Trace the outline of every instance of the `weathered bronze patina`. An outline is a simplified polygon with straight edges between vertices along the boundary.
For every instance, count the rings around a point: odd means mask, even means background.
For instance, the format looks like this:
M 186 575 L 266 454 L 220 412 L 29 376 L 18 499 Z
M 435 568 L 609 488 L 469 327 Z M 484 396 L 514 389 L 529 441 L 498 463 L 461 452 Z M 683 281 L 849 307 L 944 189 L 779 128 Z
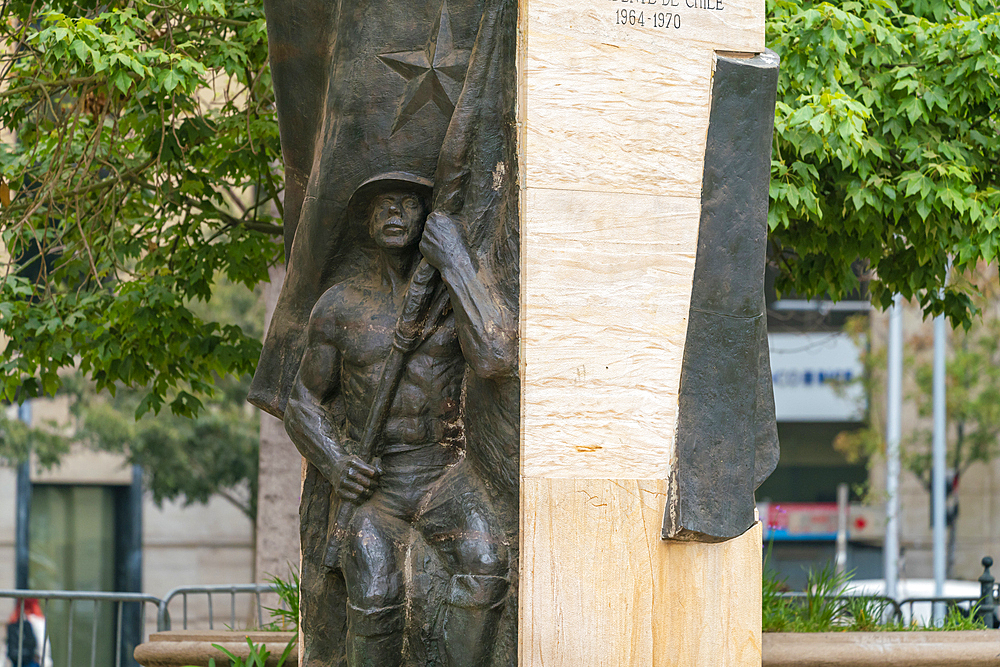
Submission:
M 701 217 L 688 325 L 679 390 L 675 464 L 671 472 L 669 496 L 661 533 L 665 540 L 719 542 L 735 537 L 749 529 L 755 521 L 754 492 L 775 468 L 778 460 L 778 442 L 766 326 L 764 291 L 770 161 L 779 60 L 770 50 L 751 58 L 717 55 L 703 177 Z
M 440 646 L 447 665 L 485 665 L 490 660 L 509 582 L 509 565 L 505 534 L 479 470 L 464 455 L 464 432 L 460 407 L 466 359 L 477 377 L 489 380 L 514 376 L 517 358 L 515 316 L 490 295 L 494 277 L 476 261 L 465 242 L 458 221 L 442 213 L 426 214 L 430 187 L 420 178 L 398 173 L 372 179 L 360 188 L 349 208 L 363 215 L 373 244 L 356 270 L 322 294 L 309 319 L 306 348 L 285 413 L 286 429 L 302 453 L 335 488 L 338 509 L 329 526 L 325 566 L 343 572 L 348 598 L 347 664 L 386 667 L 402 664 L 407 607 L 406 554 L 413 530 L 432 548 L 449 576 L 440 607 Z
M 281 418 L 307 463 L 301 501 L 302 665 L 507 665 L 516 663 L 517 483 L 520 385 L 517 360 L 519 245 L 514 136 L 514 46 L 516 6 L 511 0 L 418 0 L 414 3 L 333 3 L 316 0 L 267 0 L 265 6 L 286 176 L 284 216 L 287 274 L 249 396 L 252 403 Z

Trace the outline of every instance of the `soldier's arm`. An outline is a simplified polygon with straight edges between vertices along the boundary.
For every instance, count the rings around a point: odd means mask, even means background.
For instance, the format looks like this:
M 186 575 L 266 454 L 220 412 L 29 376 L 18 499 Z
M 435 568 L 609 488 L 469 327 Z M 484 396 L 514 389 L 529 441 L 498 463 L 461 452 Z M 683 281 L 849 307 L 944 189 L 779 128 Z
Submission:
M 284 416 L 285 429 L 301 454 L 321 472 L 334 486 L 341 497 L 354 502 L 361 499 L 373 489 L 377 476 L 376 470 L 361 459 L 348 453 L 340 439 L 339 429 L 333 418 L 333 406 L 340 395 L 341 356 L 334 340 L 336 322 L 334 309 L 329 302 L 328 295 L 324 295 L 313 311 L 308 324 L 306 348 L 294 382 Z
M 516 315 L 495 288 L 496 278 L 488 268 L 482 266 L 471 253 L 463 238 L 457 221 L 446 215 L 436 212 L 428 216 L 420 246 L 420 250 L 429 263 L 439 270 L 449 292 L 452 306 L 455 312 L 457 329 L 464 356 L 479 376 L 490 378 L 506 377 L 516 374 L 517 352 Z

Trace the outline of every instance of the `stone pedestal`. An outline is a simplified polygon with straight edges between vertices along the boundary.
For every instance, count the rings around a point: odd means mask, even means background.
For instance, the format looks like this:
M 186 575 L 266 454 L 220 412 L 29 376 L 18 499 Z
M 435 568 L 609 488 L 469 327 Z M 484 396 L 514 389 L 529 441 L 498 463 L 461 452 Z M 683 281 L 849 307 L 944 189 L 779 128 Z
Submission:
M 261 411 L 258 492 L 258 509 L 256 529 L 256 548 L 255 581 L 264 582 L 272 576 L 288 579 L 290 566 L 299 569 L 299 518 L 298 507 L 301 487 L 302 461 L 298 451 L 286 433 L 282 421 Z M 269 324 L 285 274 L 284 265 L 270 269 L 270 281 L 264 290 L 266 328 Z M 276 599 L 271 596 L 265 604 L 274 607 Z
M 580 0 L 576 2 L 520 1 L 519 94 L 522 245 L 522 407 L 519 666 L 759 666 L 761 538 L 759 524 L 737 538 L 712 544 L 661 541 L 664 508 L 673 500 L 667 480 L 677 473 L 678 404 L 702 214 L 702 191 L 716 58 L 751 58 L 764 50 L 764 0 Z M 721 456 L 707 447 L 699 456 Z

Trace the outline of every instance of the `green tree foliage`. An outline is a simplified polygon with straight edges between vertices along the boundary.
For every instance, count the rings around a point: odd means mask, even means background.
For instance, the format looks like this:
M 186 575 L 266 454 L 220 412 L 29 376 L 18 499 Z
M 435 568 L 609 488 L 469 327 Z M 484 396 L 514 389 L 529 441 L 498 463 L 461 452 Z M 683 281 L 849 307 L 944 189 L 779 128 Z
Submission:
M 256 516 L 259 434 L 258 412 L 245 402 L 250 376 L 218 376 L 213 379 L 214 396 L 206 399 L 198 416 L 182 417 L 165 410 L 156 415 L 148 413 L 137 419 L 135 414 L 145 391 L 119 387 L 113 397 L 107 392 L 95 392 L 93 384 L 77 372 L 64 378 L 61 392 L 70 396 L 72 421 L 63 425 L 45 424 L 32 428 L 6 417 L 0 417 L 0 464 L 15 465 L 28 460 L 31 453 L 40 468 L 54 467 L 73 445 L 122 454 L 129 463 L 143 467 L 146 487 L 158 505 L 168 500 L 181 500 L 185 505 L 207 502 L 212 495 L 221 495 L 253 520 Z M 262 335 L 263 305 L 259 295 L 223 280 L 217 282 L 212 299 L 206 304 L 192 304 L 192 311 L 201 318 L 211 316 L 227 325 L 237 326 L 250 338 Z
M 969 285 L 949 285 L 940 298 L 951 256 L 959 273 L 996 258 L 1000 244 L 1000 141 L 1000 17 L 992 0 L 929 1 L 925 0 L 853 0 L 835 4 L 805 0 L 769 0 L 767 42 L 782 58 L 777 107 L 769 221 L 774 258 L 782 269 L 777 288 L 810 295 L 826 293 L 837 299 L 858 285 L 851 262 L 865 260 L 874 279 L 870 286 L 874 302 L 887 308 L 894 293 L 917 299 L 927 313 L 946 313 L 953 323 L 968 325 L 975 310 Z
M 280 225 L 273 213 L 282 184 L 274 169 L 279 151 L 261 2 L 250 0 L 140 0 L 102 5 L 93 0 L 6 0 L 0 4 L 0 81 L 0 125 L 10 134 L 0 145 L 0 222 L 6 255 L 12 259 L 0 279 L 0 330 L 12 340 L 0 357 L 0 397 L 11 400 L 55 392 L 61 384 L 60 370 L 76 367 L 104 391 L 124 386 L 143 390 L 135 412 L 158 411 L 166 401 L 176 415 L 194 416 L 213 393 L 214 378 L 251 373 L 260 351 L 259 340 L 212 315 L 199 314 L 194 306 L 209 299 L 219 277 L 248 288 L 257 284 L 280 255 Z
M 17 419 L 0 413 L 0 463 L 12 467 L 29 459 L 33 452 L 40 468 L 49 468 L 57 464 L 63 456 L 70 451 L 69 440 L 53 428 L 42 427 L 32 428 Z
M 205 401 L 204 410 L 194 417 L 179 416 L 165 411 L 155 416 L 147 413 L 137 420 L 134 415 L 144 392 L 123 388 L 111 399 L 106 393 L 96 393 L 87 385 L 77 394 L 74 409 L 80 424 L 78 435 L 91 448 L 124 453 L 130 463 L 142 466 L 145 472 L 145 485 L 158 505 L 166 500 L 182 500 L 185 504 L 206 503 L 213 494 L 219 494 L 238 508 L 252 520 L 256 517 L 259 443 L 259 413 L 245 402 L 251 376 L 247 374 L 239 377 L 228 375 L 216 376 L 213 381 L 214 395 Z M 217 280 L 211 300 L 191 305 L 193 313 L 203 319 L 214 318 L 228 326 L 236 326 L 248 337 L 259 339 L 263 332 L 263 303 L 257 294 L 223 279 Z
M 261 4 L 255 0 L 142 0 L 98 5 L 95 0 L 5 0 L 0 6 L 0 39 L 7 47 L 1 63 L 0 125 L 18 137 L 0 146 L 0 220 L 3 242 L 14 263 L 0 281 L 0 330 L 17 342 L 0 356 L 0 389 L 5 399 L 53 391 L 60 383 L 58 371 L 76 364 L 102 388 L 146 387 L 140 413 L 168 402 L 175 414 L 195 415 L 216 374 L 250 372 L 260 346 L 237 328 L 195 315 L 189 304 L 209 297 L 217 275 L 249 287 L 265 277 L 265 267 L 278 259 L 280 226 L 269 211 L 280 206 L 279 154 Z M 770 0 L 767 42 L 782 56 L 769 223 L 781 290 L 839 298 L 857 285 L 852 263 L 866 260 L 875 302 L 885 306 L 894 292 L 917 298 L 928 312 L 946 312 L 953 322 L 967 324 L 974 310 L 969 291 L 952 286 L 939 298 L 949 255 L 960 270 L 997 256 L 998 208 L 1000 27 L 991 0 L 933 3 L 926 0 L 853 0 L 837 5 L 806 0 Z
M 221 495 L 252 519 L 256 516 L 259 431 L 248 407 L 232 402 L 210 402 L 195 418 L 181 417 L 165 412 L 157 416 L 147 415 L 136 421 L 133 415 L 140 398 L 135 391 L 121 390 L 111 403 L 91 395 L 79 406 L 83 421 L 77 437 L 95 449 L 124 453 L 131 463 L 141 465 L 146 473 L 144 485 L 158 505 L 166 500 L 181 499 L 185 504 L 206 503 L 214 493 Z M 248 383 L 235 383 L 245 393 Z

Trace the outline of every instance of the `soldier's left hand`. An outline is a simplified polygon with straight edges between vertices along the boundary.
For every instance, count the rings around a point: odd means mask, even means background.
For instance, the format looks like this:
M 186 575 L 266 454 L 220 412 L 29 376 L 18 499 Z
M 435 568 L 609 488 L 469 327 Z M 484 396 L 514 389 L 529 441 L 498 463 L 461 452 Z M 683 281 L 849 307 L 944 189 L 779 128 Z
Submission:
M 457 219 L 443 213 L 435 211 L 430 214 L 426 220 L 419 248 L 421 253 L 428 263 L 440 270 L 445 267 L 451 265 L 456 259 L 468 257 L 468 251 L 464 242 L 460 225 Z

